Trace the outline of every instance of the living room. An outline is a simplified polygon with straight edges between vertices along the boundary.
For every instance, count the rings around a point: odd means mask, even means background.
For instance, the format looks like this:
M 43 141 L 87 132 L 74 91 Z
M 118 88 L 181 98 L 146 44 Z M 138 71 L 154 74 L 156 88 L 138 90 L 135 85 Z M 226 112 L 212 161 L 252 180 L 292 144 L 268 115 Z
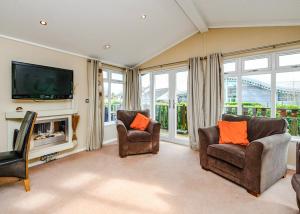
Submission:
M 172 213 L 298 213 L 300 194 L 300 164 L 297 146 L 300 138 L 300 2 L 295 0 L 281 1 L 206 1 L 202 0 L 132 1 L 48 1 L 32 1 L 5 0 L 0 3 L 0 113 L 1 142 L 0 147 L 0 201 L 1 213 Z

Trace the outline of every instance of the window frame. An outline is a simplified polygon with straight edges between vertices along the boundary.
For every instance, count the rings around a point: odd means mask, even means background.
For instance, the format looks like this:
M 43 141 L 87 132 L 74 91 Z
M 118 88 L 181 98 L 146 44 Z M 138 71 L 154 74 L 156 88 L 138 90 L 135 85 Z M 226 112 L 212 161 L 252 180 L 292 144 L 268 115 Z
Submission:
M 277 52 L 275 55 L 276 55 L 276 63 L 275 65 L 277 70 L 284 71 L 282 72 L 287 72 L 287 70 L 291 71 L 291 70 L 293 71 L 298 70 L 299 72 L 300 68 L 300 63 L 296 65 L 292 65 L 282 66 L 279 65 L 280 62 L 279 57 L 281 56 L 297 54 L 300 54 L 300 49 L 295 49 L 293 50 Z
M 224 74 L 228 74 L 235 73 L 238 71 L 238 60 L 236 59 L 228 59 L 230 60 L 226 60 L 226 63 L 224 60 L 223 67 Z M 227 63 L 235 63 L 235 71 L 227 72 L 225 72 L 224 64 L 226 64 Z
M 123 86 L 123 96 L 121 109 L 122 108 L 124 107 L 125 81 L 125 75 L 123 71 L 110 68 L 105 68 L 104 66 L 103 71 L 107 73 L 107 78 L 104 78 L 103 76 L 103 84 L 104 86 L 104 83 L 107 83 L 108 87 L 107 86 L 108 98 L 107 96 L 108 104 L 108 121 L 104 122 L 104 125 L 110 125 L 115 123 L 116 122 L 115 120 L 111 120 L 111 87 L 112 83 L 122 84 Z M 115 73 L 120 74 L 123 76 L 123 80 L 118 80 L 112 79 L 112 73 Z M 105 103 L 104 101 L 104 106 L 103 117 L 105 120 Z M 105 88 L 103 85 L 104 97 L 105 100 Z
M 271 74 L 271 113 L 270 117 L 275 119 L 277 110 L 276 107 L 277 100 L 276 90 L 277 86 L 276 85 L 276 74 L 280 73 L 295 72 L 300 72 L 300 65 L 296 66 L 279 66 L 279 56 L 287 55 L 291 54 L 300 53 L 300 49 L 293 49 L 291 50 L 279 51 L 266 54 L 260 54 L 252 56 L 233 58 L 229 58 L 224 60 L 224 64 L 230 62 L 237 61 L 236 68 L 236 72 L 224 73 L 224 81 L 228 77 L 237 77 L 237 93 L 236 97 L 237 101 L 237 114 L 242 116 L 242 77 L 247 76 L 265 74 Z M 249 60 L 260 58 L 264 58 L 264 57 L 269 59 L 269 65 L 268 69 L 264 69 L 244 70 L 244 61 Z M 300 141 L 300 136 L 292 136 L 292 141 Z M 223 113 L 225 109 L 224 107 Z M 225 98 L 224 101 L 225 104 Z
M 267 71 L 271 69 L 272 65 L 272 57 L 269 55 L 265 54 L 262 54 L 253 56 L 242 57 L 242 69 L 242 73 L 248 72 L 252 72 Z M 245 67 L 245 62 L 250 60 L 265 59 L 263 58 L 267 58 L 268 62 L 268 67 L 266 68 L 262 68 L 252 69 L 246 70 Z

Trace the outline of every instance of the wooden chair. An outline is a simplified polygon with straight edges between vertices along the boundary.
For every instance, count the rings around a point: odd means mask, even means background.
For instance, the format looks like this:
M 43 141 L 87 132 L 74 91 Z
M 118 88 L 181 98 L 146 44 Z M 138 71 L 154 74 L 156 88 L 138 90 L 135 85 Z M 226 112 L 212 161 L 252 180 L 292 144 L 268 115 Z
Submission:
M 37 113 L 28 111 L 25 116 L 21 124 L 20 130 L 15 130 L 14 134 L 13 147 L 13 151 L 3 152 L 0 153 L 0 177 L 16 177 L 24 181 L 25 192 L 30 191 L 30 182 L 28 174 L 28 155 L 29 153 L 31 136 L 33 131 L 34 125 L 37 115 Z

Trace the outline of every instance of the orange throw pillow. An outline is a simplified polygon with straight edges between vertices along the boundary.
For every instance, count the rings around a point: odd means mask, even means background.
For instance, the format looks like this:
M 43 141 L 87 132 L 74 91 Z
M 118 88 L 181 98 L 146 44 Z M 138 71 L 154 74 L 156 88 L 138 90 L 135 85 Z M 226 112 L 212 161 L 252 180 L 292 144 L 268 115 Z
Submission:
M 220 132 L 220 138 L 219 143 L 222 144 L 233 144 L 248 145 L 249 143 L 248 139 L 247 138 L 247 122 L 245 121 L 234 122 L 224 121 L 218 121 L 218 124 Z
M 130 128 L 143 131 L 148 127 L 150 120 L 151 119 L 147 117 L 140 113 L 137 113 L 137 114 L 133 121 L 130 125 Z

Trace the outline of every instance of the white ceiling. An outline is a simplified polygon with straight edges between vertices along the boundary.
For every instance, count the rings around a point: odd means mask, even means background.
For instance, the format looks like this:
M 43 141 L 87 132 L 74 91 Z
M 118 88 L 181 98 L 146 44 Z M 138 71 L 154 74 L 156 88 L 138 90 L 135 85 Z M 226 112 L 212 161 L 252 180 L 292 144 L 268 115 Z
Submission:
M 106 62 L 121 65 L 136 65 L 154 56 L 198 31 L 204 32 L 213 27 L 234 27 L 284 25 L 300 25 L 300 0 L 170 0 L 42 0 L 0 0 L 0 34 L 83 55 L 95 58 L 99 58 Z M 39 24 L 40 19 L 45 19 L 49 23 L 46 27 Z M 111 48 L 106 50 L 102 47 L 107 44 L 111 44 Z M 147 15 L 146 21 L 139 18 L 143 14 Z

